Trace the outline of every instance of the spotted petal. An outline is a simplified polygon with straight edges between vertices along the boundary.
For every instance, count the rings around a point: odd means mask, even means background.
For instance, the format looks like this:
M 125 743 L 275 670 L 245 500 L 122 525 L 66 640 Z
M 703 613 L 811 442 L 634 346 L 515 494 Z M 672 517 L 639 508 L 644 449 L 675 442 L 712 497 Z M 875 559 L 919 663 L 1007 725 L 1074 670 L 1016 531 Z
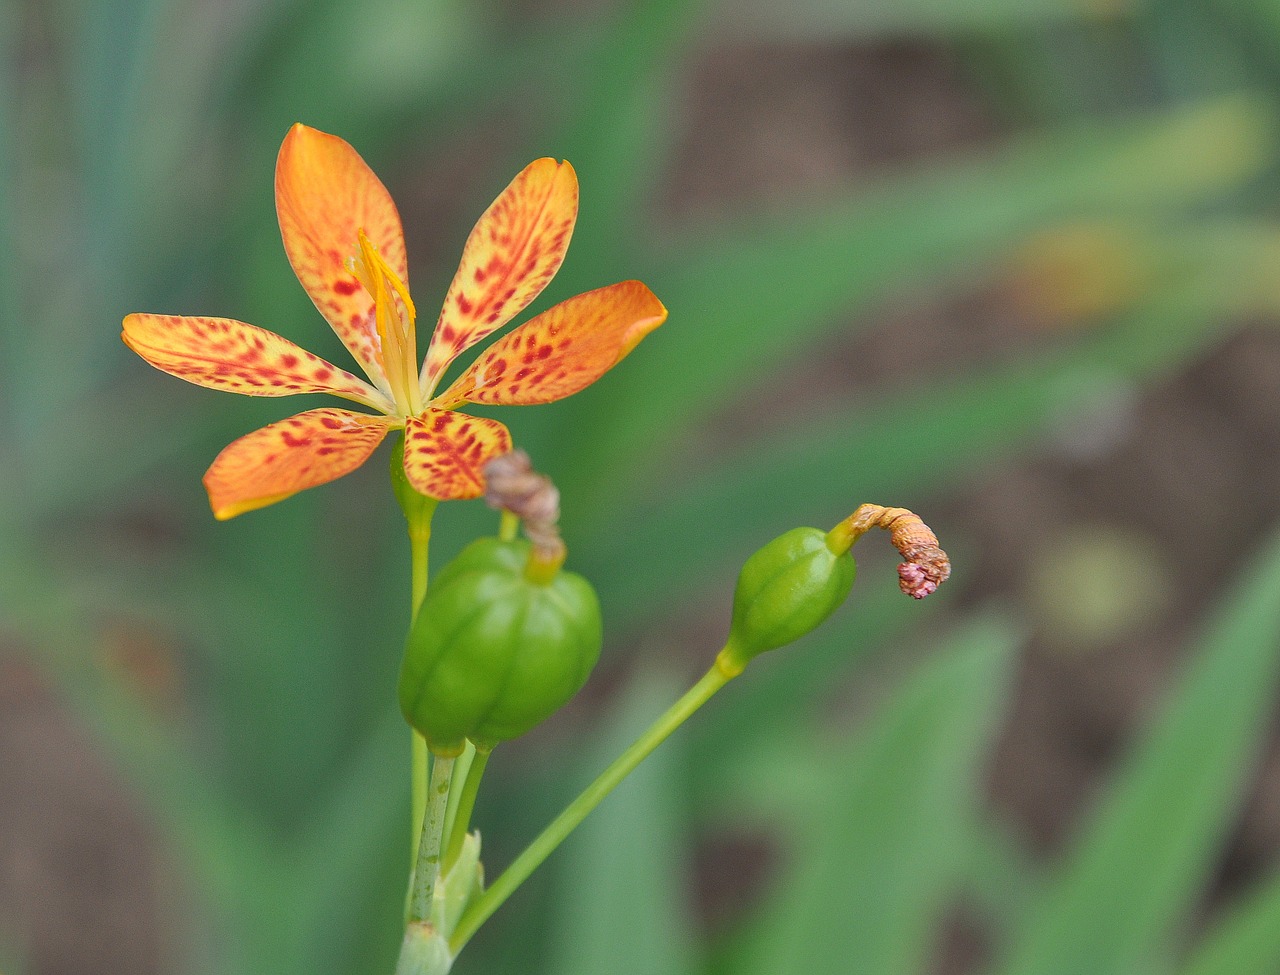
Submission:
M 124 318 L 122 338 L 126 344 L 149 363 L 167 373 L 205 387 L 250 395 L 275 397 L 305 393 L 330 393 L 389 413 L 393 408 L 390 400 L 363 380 L 338 368 L 280 336 L 259 327 L 229 319 L 136 314 Z
M 305 412 L 269 425 L 234 441 L 218 455 L 203 479 L 215 517 L 222 520 L 278 502 L 302 490 L 332 481 L 358 468 L 373 453 L 391 427 L 391 419 L 332 408 L 324 408 Z
M 476 224 L 465 245 L 461 263 L 451 285 L 425 360 L 421 377 L 423 394 L 428 397 L 444 371 L 456 356 L 507 323 L 538 296 L 558 270 L 567 250 L 577 214 L 579 185 L 571 164 L 544 157 L 531 163 L 503 191 Z
M 438 400 L 449 406 L 465 401 L 490 404 L 521 405 L 545 403 L 564 398 L 590 385 L 624 357 L 649 333 L 664 322 L 668 311 L 646 286 L 638 281 L 626 281 L 579 295 L 555 306 L 511 332 L 486 350 Z
M 477 497 L 484 492 L 483 466 L 491 459 L 510 452 L 512 444 L 510 433 L 504 425 L 494 420 L 470 416 L 451 411 L 429 408 L 420 415 L 408 418 L 405 429 L 404 469 L 409 482 L 421 493 L 442 501 Z
M 362 230 L 401 281 L 408 282 L 404 240 L 398 211 L 384 185 L 349 144 L 337 137 L 295 123 L 283 142 L 278 158 L 275 181 L 276 205 L 285 249 L 298 278 L 316 306 L 377 387 L 389 393 L 373 311 L 374 300 L 346 267 L 346 261 L 358 253 L 358 232 Z

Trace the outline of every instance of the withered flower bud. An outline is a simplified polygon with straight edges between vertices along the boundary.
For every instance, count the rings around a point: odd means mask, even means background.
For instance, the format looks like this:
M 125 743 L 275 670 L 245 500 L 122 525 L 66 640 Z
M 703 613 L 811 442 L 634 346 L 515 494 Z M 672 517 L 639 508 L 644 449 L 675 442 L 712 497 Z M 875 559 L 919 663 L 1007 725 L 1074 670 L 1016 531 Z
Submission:
M 565 554 L 565 546 L 559 534 L 559 492 L 550 478 L 535 471 L 526 452 L 518 449 L 490 461 L 484 468 L 486 483 L 485 501 L 491 508 L 508 511 L 520 518 L 526 535 L 533 546 L 536 558 L 544 563 L 562 564 Z
M 847 547 L 870 528 L 881 528 L 889 531 L 891 541 L 905 560 L 898 568 L 900 590 L 918 600 L 936 591 L 939 585 L 949 577 L 951 570 L 950 559 L 940 546 L 937 537 L 917 515 L 906 509 L 864 503 L 847 519 L 835 527 L 829 536 L 833 543 Z

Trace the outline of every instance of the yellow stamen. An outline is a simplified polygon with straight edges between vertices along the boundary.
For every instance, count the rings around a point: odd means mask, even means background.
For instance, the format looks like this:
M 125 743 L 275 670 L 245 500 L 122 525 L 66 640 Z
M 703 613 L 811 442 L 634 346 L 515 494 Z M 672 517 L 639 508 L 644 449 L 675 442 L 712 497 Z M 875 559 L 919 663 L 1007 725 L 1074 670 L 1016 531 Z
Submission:
M 374 286 L 369 276 L 368 271 L 362 259 L 358 260 L 353 256 L 347 258 L 345 265 L 347 269 L 357 280 L 362 286 L 366 292 L 372 295 L 374 290 Z
M 404 413 L 416 415 L 422 410 L 421 395 L 418 388 L 416 354 L 416 312 L 407 287 L 382 257 L 362 229 L 358 233 L 359 257 L 350 259 L 347 266 L 375 301 L 375 323 L 383 354 L 383 363 L 396 403 Z

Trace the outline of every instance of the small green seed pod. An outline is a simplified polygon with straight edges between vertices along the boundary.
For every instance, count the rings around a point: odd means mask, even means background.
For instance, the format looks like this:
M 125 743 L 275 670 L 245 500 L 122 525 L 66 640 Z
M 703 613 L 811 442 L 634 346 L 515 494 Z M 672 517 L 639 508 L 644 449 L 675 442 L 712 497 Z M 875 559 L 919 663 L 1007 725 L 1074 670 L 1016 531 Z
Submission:
M 411 629 L 399 679 L 399 700 L 406 719 L 438 754 L 458 754 L 467 738 L 484 749 L 523 734 L 564 705 L 580 689 L 596 663 L 603 640 L 599 604 L 591 585 L 579 575 L 559 570 L 549 579 L 529 571 L 529 543 L 485 538 L 472 543 L 435 577 Z
M 849 596 L 857 568 L 847 545 L 838 554 L 828 542 L 828 533 L 806 526 L 786 532 L 753 554 L 744 564 L 735 589 L 730 635 L 719 659 L 722 670 L 737 675 L 753 657 L 792 642 L 816 628 Z

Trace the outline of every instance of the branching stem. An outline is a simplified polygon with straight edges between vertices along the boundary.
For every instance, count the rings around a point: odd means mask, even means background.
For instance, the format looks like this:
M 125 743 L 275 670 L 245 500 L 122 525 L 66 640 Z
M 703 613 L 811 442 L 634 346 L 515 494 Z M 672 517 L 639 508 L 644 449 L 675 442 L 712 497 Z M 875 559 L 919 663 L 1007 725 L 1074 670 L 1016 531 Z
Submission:
M 617 787 L 648 755 L 734 676 L 715 665 L 610 765 L 526 848 L 497 880 L 467 909 L 450 939 L 450 950 L 455 956 L 480 927 L 613 789 Z

